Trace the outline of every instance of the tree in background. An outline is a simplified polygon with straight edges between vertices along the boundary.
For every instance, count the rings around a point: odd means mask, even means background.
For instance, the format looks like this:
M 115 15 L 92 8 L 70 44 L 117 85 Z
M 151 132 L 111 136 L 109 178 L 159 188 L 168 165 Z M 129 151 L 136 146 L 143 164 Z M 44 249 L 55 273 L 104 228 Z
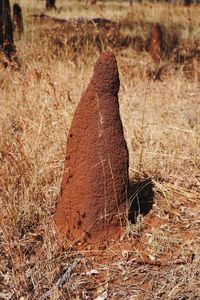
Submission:
M 24 30 L 23 19 L 21 7 L 16 3 L 14 3 L 13 8 L 13 30 L 17 32 L 18 36 L 20 37 Z
M 16 51 L 14 44 L 13 37 L 13 26 L 11 18 L 10 4 L 9 0 L 0 0 L 0 51 L 4 53 L 9 60 L 11 59 L 13 55 Z
M 52 8 L 56 9 L 56 8 L 55 4 L 56 0 L 46 0 L 46 8 L 49 9 L 54 9 Z
M 185 0 L 184 3 L 185 6 L 191 6 L 189 5 L 193 2 L 190 0 Z

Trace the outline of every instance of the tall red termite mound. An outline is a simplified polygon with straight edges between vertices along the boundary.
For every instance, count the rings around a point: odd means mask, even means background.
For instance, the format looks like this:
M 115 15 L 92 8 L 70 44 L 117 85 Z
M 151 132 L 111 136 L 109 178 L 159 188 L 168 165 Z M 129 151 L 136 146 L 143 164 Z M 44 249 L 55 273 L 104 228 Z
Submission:
M 128 152 L 119 111 L 118 95 L 119 87 L 119 78 L 117 64 L 114 54 L 106 52 L 101 55 L 94 68 L 94 74 L 86 90 L 82 96 L 74 115 L 70 131 L 68 136 L 65 165 L 60 197 L 58 201 L 56 213 L 54 218 L 62 239 L 65 237 L 74 243 L 78 241 L 98 245 L 105 245 L 112 239 L 118 239 L 122 231 L 125 221 L 128 180 Z
M 155 24 L 153 28 L 151 33 L 150 46 L 150 54 L 155 62 L 159 64 L 162 58 L 162 33 L 161 28 L 159 24 Z

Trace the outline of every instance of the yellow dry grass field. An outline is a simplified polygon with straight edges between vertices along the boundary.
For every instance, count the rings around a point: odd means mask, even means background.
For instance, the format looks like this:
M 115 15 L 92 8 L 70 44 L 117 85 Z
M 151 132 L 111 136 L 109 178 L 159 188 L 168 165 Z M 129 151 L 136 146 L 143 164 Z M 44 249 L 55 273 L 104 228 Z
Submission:
M 0 64 L 0 246 L 0 299 L 50 299 L 54 300 L 63 299 L 111 300 L 124 299 L 132 300 L 169 299 L 200 299 L 200 99 L 200 66 L 199 62 L 200 44 L 200 5 L 193 5 L 188 7 L 178 4 L 156 3 L 146 1 L 129 6 L 129 1 L 99 1 L 94 5 L 90 5 L 89 1 L 72 1 L 57 0 L 57 10 L 46 11 L 44 1 L 28 0 L 19 0 L 23 11 L 25 32 L 21 39 L 15 35 L 15 41 L 20 68 L 9 66 L 5 68 Z M 75 108 L 92 75 L 94 63 L 99 56 L 100 52 L 107 49 L 112 50 L 117 58 L 121 82 L 119 96 L 120 110 L 130 157 L 130 177 L 134 187 L 131 199 L 137 211 L 131 224 L 127 217 L 127 225 L 121 240 L 106 250 L 92 251 L 88 248 L 80 252 L 66 242 L 62 245 L 58 242 L 55 228 L 52 220 L 60 190 L 67 136 Z M 161 25 L 164 37 L 164 54 L 161 62 L 158 66 L 153 62 L 148 52 L 148 42 L 152 25 L 157 22 Z M 102 29 L 97 26 L 77 23 L 76 17 L 93 18 L 100 17 L 112 20 L 115 24 Z M 70 22 L 62 22 L 42 16 L 41 13 L 56 18 L 70 20 Z M 153 76 L 159 73 L 159 79 Z

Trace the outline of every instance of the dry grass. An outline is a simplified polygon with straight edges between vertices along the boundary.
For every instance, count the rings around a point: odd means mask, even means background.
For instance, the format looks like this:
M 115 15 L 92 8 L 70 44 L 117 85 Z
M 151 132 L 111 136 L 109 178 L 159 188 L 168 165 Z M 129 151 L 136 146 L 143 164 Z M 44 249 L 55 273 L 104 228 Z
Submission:
M 154 188 L 154 205 L 147 215 L 139 215 L 135 224 L 128 224 L 123 239 L 106 251 L 93 252 L 88 249 L 82 252 L 61 247 L 58 243 L 52 221 L 61 181 L 67 134 L 76 105 L 91 76 L 94 63 L 99 54 L 99 48 L 84 39 L 83 45 L 79 44 L 76 53 L 67 41 L 67 35 L 61 46 L 51 41 L 54 34 L 64 36 L 64 29 L 55 24 L 39 22 L 28 16 L 33 13 L 40 13 L 43 9 L 43 1 L 20 0 L 24 13 L 26 31 L 24 37 L 16 42 L 21 70 L 5 69 L 1 66 L 0 79 L 1 90 L 0 99 L 0 257 L 0 299 L 39 299 L 46 291 L 51 290 L 51 299 L 200 299 L 199 278 L 200 256 L 200 176 L 200 91 L 198 77 L 198 64 L 187 76 L 182 65 L 178 66 L 168 57 L 165 61 L 166 69 L 162 81 L 152 81 L 145 75 L 151 63 L 150 57 L 146 51 L 139 51 L 132 42 L 124 48 L 113 46 L 118 62 L 121 82 L 120 97 L 120 109 L 130 156 L 130 177 L 139 180 L 151 177 Z M 57 5 L 64 8 L 58 12 L 49 13 L 60 18 L 74 17 L 78 15 L 94 17 L 99 16 L 122 22 L 121 33 L 140 37 L 144 42 L 148 37 L 149 28 L 144 31 L 145 23 L 160 22 L 163 26 L 173 28 L 172 24 L 178 25 L 179 45 L 187 51 L 196 44 L 199 48 L 199 28 L 198 23 L 199 7 L 184 8 L 178 5 L 173 9 L 167 5 L 154 4 L 134 5 L 131 12 L 127 2 L 112 1 L 88 8 L 86 4 L 72 1 L 67 4 L 60 0 Z M 56 287 L 56 282 L 70 266 L 75 266 L 69 273 L 66 281 Z M 112 47 L 104 31 L 101 33 L 103 48 Z M 76 29 L 80 40 L 85 33 L 84 29 Z M 132 19 L 136 25 L 131 33 Z M 133 197 L 134 202 L 138 200 L 136 193 Z M 193 17 L 188 21 L 189 13 Z

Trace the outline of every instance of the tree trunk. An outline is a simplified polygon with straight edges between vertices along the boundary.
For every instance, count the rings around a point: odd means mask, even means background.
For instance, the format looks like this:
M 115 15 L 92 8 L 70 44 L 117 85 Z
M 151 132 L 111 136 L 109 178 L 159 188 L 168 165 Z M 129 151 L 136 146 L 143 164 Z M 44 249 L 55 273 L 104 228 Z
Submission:
M 14 44 L 13 37 L 13 27 L 11 17 L 10 9 L 10 5 L 9 0 L 0 0 L 0 51 L 4 52 L 4 53 L 8 59 L 11 59 L 13 55 L 16 51 Z
M 13 29 L 16 33 L 17 32 L 19 38 L 20 38 L 24 30 L 23 19 L 22 11 L 20 6 L 16 3 L 13 6 Z
M 55 4 L 56 0 L 46 0 L 46 8 L 49 9 L 54 9 L 52 8 L 56 9 L 56 8 Z

